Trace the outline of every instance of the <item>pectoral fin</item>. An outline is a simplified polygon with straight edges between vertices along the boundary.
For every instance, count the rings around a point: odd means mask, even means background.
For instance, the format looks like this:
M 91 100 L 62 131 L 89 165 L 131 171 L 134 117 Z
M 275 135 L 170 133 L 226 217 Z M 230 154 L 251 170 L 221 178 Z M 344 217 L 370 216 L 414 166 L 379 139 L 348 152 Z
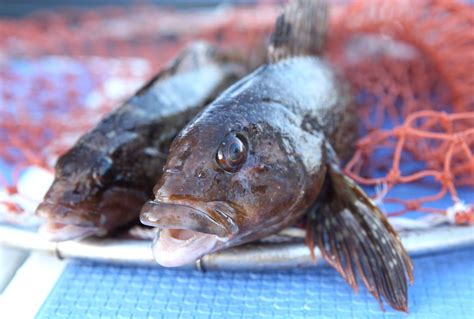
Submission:
M 325 194 L 319 201 L 318 206 L 309 213 L 308 220 L 308 242 L 314 241 L 319 247 L 323 256 L 343 277 L 353 289 L 357 291 L 356 272 L 370 292 L 378 301 L 383 309 L 382 297 L 394 308 L 401 311 L 407 311 L 407 277 L 413 282 L 413 267 L 410 258 L 403 247 L 399 237 L 380 210 L 364 192 L 334 164 L 328 164 L 328 173 L 325 188 Z

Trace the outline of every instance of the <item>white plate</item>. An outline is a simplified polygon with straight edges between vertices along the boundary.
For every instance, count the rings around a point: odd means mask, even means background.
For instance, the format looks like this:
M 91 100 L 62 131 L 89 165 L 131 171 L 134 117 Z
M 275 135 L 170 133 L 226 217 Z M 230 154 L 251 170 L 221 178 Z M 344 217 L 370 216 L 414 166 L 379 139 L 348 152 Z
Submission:
M 47 251 L 61 258 L 81 258 L 113 263 L 126 263 L 155 264 L 151 252 L 151 242 L 146 240 L 119 239 L 107 238 L 90 238 L 78 241 L 50 242 L 39 236 L 36 232 L 8 225 L 0 224 L 0 244 L 28 250 Z M 220 269 L 237 270 L 254 269 L 252 270 L 279 269 L 315 266 L 323 263 L 320 253 L 316 251 L 317 260 L 313 261 L 301 237 L 301 231 L 292 229 L 282 234 L 288 241 L 279 243 L 271 242 L 264 242 L 252 243 L 205 256 L 199 261 L 186 267 L 195 267 L 201 270 Z M 452 250 L 463 246 L 474 245 L 474 225 L 472 226 L 443 226 L 422 230 L 402 232 L 401 237 L 405 247 L 411 256 L 423 254 L 428 254 L 444 250 Z

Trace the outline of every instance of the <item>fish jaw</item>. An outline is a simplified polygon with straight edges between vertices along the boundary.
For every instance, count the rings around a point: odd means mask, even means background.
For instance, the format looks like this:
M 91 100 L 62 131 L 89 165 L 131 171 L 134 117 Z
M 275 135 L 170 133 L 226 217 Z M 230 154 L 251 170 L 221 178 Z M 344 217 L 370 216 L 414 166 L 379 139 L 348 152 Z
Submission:
M 95 235 L 101 236 L 106 232 L 97 227 L 89 226 L 91 227 L 83 226 L 79 226 L 71 224 L 67 224 L 51 222 L 47 222 L 39 227 L 38 233 L 43 237 L 50 241 L 55 241 L 57 242 L 83 238 Z
M 177 202 L 169 203 L 157 200 L 147 202 L 142 209 L 140 216 L 140 221 L 146 225 L 162 229 L 166 228 L 173 229 L 184 229 L 209 234 L 214 234 L 221 238 L 225 238 L 229 239 L 238 233 L 238 227 L 234 220 L 227 214 L 220 209 L 214 209 L 215 203 L 199 203 Z
M 80 210 L 60 205 L 44 202 L 37 207 L 36 215 L 45 219 L 45 223 L 38 228 L 38 233 L 43 237 L 51 241 L 63 241 L 83 238 L 94 235 L 105 235 L 105 230 L 97 226 L 92 222 L 79 217 L 81 215 Z
M 218 244 L 219 240 L 218 236 L 211 234 L 202 233 L 188 230 L 174 229 L 162 229 L 157 235 L 152 245 L 152 250 L 155 261 L 162 266 L 167 267 L 179 267 L 193 262 L 214 250 Z
M 218 215 L 210 211 L 215 204 L 179 202 L 181 203 L 167 203 L 154 200 L 147 203 L 143 208 L 140 217 L 141 222 L 146 225 L 160 229 L 153 242 L 152 247 L 153 256 L 157 263 L 166 267 L 179 267 L 193 262 L 205 255 L 221 248 L 229 244 L 238 231 L 238 227 L 234 222 L 232 218 L 220 211 Z
M 44 219 L 45 223 L 39 230 L 40 234 L 49 240 L 56 241 L 79 239 L 90 236 L 103 236 L 116 230 L 123 226 L 137 221 L 140 209 L 147 200 L 147 194 L 143 191 L 139 189 L 119 187 L 111 187 L 102 193 L 100 198 L 93 198 L 88 201 L 74 201 L 68 197 L 61 197 L 65 192 L 59 188 L 55 190 L 54 194 L 47 196 L 43 202 L 39 205 L 36 211 L 36 215 Z

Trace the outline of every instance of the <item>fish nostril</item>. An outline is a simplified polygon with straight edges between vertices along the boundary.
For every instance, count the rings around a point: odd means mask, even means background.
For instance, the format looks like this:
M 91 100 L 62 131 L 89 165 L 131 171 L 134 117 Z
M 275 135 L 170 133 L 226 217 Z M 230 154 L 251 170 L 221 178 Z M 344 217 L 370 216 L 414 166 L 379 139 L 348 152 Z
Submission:
M 170 159 L 168 163 L 163 168 L 163 172 L 166 173 L 177 173 L 182 171 L 184 167 L 184 161 L 183 161 L 179 159 L 173 158 L 174 159 Z
M 195 172 L 195 176 L 199 178 L 205 178 L 207 177 L 207 173 L 206 173 L 205 169 L 199 169 Z
M 170 168 L 165 168 L 164 171 L 165 173 L 174 174 L 178 173 L 182 170 L 176 167 L 172 167 Z

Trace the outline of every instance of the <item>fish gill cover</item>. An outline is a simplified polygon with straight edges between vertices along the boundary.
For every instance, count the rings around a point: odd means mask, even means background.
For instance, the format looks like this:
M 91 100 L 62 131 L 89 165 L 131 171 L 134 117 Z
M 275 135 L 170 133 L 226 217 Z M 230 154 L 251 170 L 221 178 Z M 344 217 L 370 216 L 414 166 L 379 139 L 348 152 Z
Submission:
M 460 190 L 471 194 L 474 186 L 474 72 L 473 68 L 474 18 L 472 6 L 465 2 L 448 0 L 400 1 L 363 0 L 333 5 L 331 9 L 330 28 L 326 56 L 353 85 L 362 126 L 354 155 L 344 170 L 360 184 L 375 187 L 377 199 L 389 215 L 400 215 L 410 212 L 424 213 L 457 224 L 474 224 L 474 202 L 463 202 L 459 195 Z M 257 60 L 268 40 L 279 6 L 262 1 L 254 6 L 226 7 L 210 10 L 180 12 L 145 6 L 126 8 L 111 7 L 95 10 L 78 10 L 39 13 L 18 20 L 0 18 L 0 165 L 8 167 L 11 175 L 0 175 L 0 217 L 11 222 L 30 223 L 34 218 L 33 213 L 44 192 L 21 184 L 21 177 L 35 169 L 44 182 L 57 158 L 105 114 L 157 72 L 188 42 L 198 39 L 205 39 L 226 48 L 232 48 L 251 59 Z M 397 197 L 397 187 L 403 184 L 422 185 L 407 199 Z

